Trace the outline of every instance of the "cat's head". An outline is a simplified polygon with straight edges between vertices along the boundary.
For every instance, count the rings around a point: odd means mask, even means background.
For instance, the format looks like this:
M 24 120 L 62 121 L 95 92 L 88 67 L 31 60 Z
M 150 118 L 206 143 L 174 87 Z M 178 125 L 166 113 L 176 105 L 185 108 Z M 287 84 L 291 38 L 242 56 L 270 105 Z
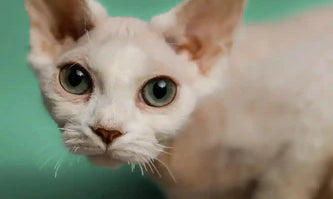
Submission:
M 245 0 L 189 0 L 178 6 L 166 14 L 155 17 L 150 23 L 131 18 L 110 18 L 102 6 L 93 0 L 26 0 L 25 4 L 31 21 L 30 42 L 31 47 L 29 61 L 38 78 L 44 101 L 50 113 L 61 129 L 64 144 L 74 153 L 85 155 L 92 161 L 98 164 L 111 167 L 119 163 L 143 163 L 155 158 L 163 149 L 162 143 L 176 134 L 179 128 L 185 124 L 199 99 L 224 86 L 224 75 L 228 66 L 228 56 L 232 43 L 232 35 L 237 24 L 240 20 Z

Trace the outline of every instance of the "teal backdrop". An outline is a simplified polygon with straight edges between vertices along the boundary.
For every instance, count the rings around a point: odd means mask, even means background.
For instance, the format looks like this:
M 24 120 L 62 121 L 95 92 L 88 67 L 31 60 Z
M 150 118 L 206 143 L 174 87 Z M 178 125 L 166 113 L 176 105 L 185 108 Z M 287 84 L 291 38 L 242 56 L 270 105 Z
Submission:
M 142 198 L 149 199 L 164 198 L 163 192 L 149 177 L 140 175 L 137 169 L 133 174 L 127 166 L 117 170 L 109 170 L 96 167 L 87 162 L 83 157 L 70 155 L 63 147 L 60 140 L 60 134 L 55 125 L 43 107 L 36 79 L 28 67 L 26 60 L 28 48 L 29 27 L 28 20 L 23 4 L 23 0 L 0 0 L 0 115 L 0 199 L 54 199 L 58 198 L 67 199 L 138 199 Z M 333 0 L 249 0 L 244 19 L 248 23 L 278 20 L 291 14 L 299 13 L 312 7 L 331 2 Z M 132 16 L 147 20 L 159 13 L 166 11 L 179 2 L 179 0 L 101 0 L 108 9 L 111 16 Z

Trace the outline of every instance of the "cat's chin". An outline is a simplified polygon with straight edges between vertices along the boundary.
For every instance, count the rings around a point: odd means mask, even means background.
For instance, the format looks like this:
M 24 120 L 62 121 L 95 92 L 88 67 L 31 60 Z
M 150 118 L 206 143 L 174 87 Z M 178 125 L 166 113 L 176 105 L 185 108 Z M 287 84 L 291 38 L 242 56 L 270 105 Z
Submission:
M 87 156 L 87 159 L 92 163 L 99 166 L 109 168 L 115 169 L 118 168 L 124 164 L 122 161 L 111 158 L 107 155 L 97 155 L 93 156 Z

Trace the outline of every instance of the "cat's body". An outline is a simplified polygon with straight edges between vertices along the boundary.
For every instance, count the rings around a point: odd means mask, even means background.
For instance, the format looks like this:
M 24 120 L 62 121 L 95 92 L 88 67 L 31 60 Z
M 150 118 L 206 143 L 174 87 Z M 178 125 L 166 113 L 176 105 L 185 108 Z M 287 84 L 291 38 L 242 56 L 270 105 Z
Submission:
M 31 48 L 29 59 L 32 68 L 36 74 L 47 108 L 61 130 L 64 145 L 74 153 L 86 156 L 93 163 L 108 167 L 126 163 L 149 167 L 154 171 L 154 162 L 170 168 L 178 183 L 168 182 L 167 174 L 163 172 L 164 183 L 168 185 L 173 198 L 213 198 L 237 188 L 245 190 L 243 197 L 248 198 L 250 194 L 256 199 L 311 199 L 324 177 L 325 167 L 332 154 L 333 100 L 332 36 L 331 9 L 312 15 L 303 22 L 297 21 L 275 26 L 242 27 L 234 37 L 234 32 L 242 16 L 245 0 L 187 0 L 168 13 L 155 17 L 150 23 L 130 18 L 110 18 L 100 4 L 94 0 L 24 0 L 31 22 L 30 40 Z M 168 147 L 162 146 L 170 140 L 174 139 L 170 156 L 158 157 Z
M 279 23 L 256 25 L 243 25 L 240 29 L 233 49 L 229 74 L 229 84 L 222 95 L 213 95 L 199 105 L 191 118 L 190 122 L 172 143 L 171 155 L 163 155 L 163 158 L 177 179 L 177 184 L 168 178 L 168 172 L 163 173 L 162 182 L 168 186 L 173 198 L 225 198 L 232 197 L 248 199 L 251 194 L 261 199 L 301 199 L 315 197 L 325 178 L 329 185 L 331 179 L 323 176 L 327 169 L 328 162 L 333 156 L 333 56 L 333 8 L 330 7 Z M 333 198 L 332 189 L 328 184 L 325 189 L 321 195 L 321 199 L 328 199 Z M 160 169 L 164 170 L 164 166 L 160 164 Z

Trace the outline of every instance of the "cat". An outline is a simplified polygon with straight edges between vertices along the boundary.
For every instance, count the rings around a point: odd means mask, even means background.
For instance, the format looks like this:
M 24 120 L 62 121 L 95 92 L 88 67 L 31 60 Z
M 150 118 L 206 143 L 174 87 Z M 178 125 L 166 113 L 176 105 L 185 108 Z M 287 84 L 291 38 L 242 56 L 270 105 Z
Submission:
M 333 117 L 329 108 L 333 105 L 331 85 L 333 72 L 329 67 L 332 62 L 332 28 L 329 23 L 321 26 L 309 20 L 306 27 L 298 32 L 295 24 L 276 27 L 239 27 L 246 0 L 186 0 L 167 13 L 153 18 L 150 22 L 121 17 L 109 18 L 105 9 L 96 0 L 24 0 L 30 20 L 30 45 L 29 62 L 37 77 L 45 105 L 62 132 L 62 142 L 72 153 L 86 156 L 89 161 L 101 166 L 113 168 L 126 163 L 148 167 L 163 176 L 162 181 L 169 188 L 170 198 L 218 198 L 226 192 L 250 184 L 254 193 L 244 194 L 247 199 L 252 194 L 255 199 L 311 199 L 324 176 L 325 167 L 333 154 L 330 145 Z M 315 26 L 326 29 L 326 34 L 313 34 Z M 275 36 L 291 37 L 280 41 Z M 167 179 L 166 171 L 173 177 L 172 181 Z M 172 153 L 164 155 L 164 151 Z
M 300 199 L 305 198 L 328 199 L 333 198 L 332 182 L 333 178 L 332 154 L 333 126 L 333 115 L 331 110 L 333 91 L 333 7 L 329 6 L 309 13 L 287 19 L 281 22 L 255 25 L 240 25 L 234 40 L 234 44 L 230 59 L 229 84 L 223 93 L 217 94 L 199 103 L 189 122 L 179 133 L 177 137 L 171 144 L 170 155 L 163 154 L 161 158 L 166 163 L 178 180 L 175 184 L 163 165 L 158 166 L 162 173 L 163 178 L 155 177 L 168 188 L 171 198 L 233 198 Z

